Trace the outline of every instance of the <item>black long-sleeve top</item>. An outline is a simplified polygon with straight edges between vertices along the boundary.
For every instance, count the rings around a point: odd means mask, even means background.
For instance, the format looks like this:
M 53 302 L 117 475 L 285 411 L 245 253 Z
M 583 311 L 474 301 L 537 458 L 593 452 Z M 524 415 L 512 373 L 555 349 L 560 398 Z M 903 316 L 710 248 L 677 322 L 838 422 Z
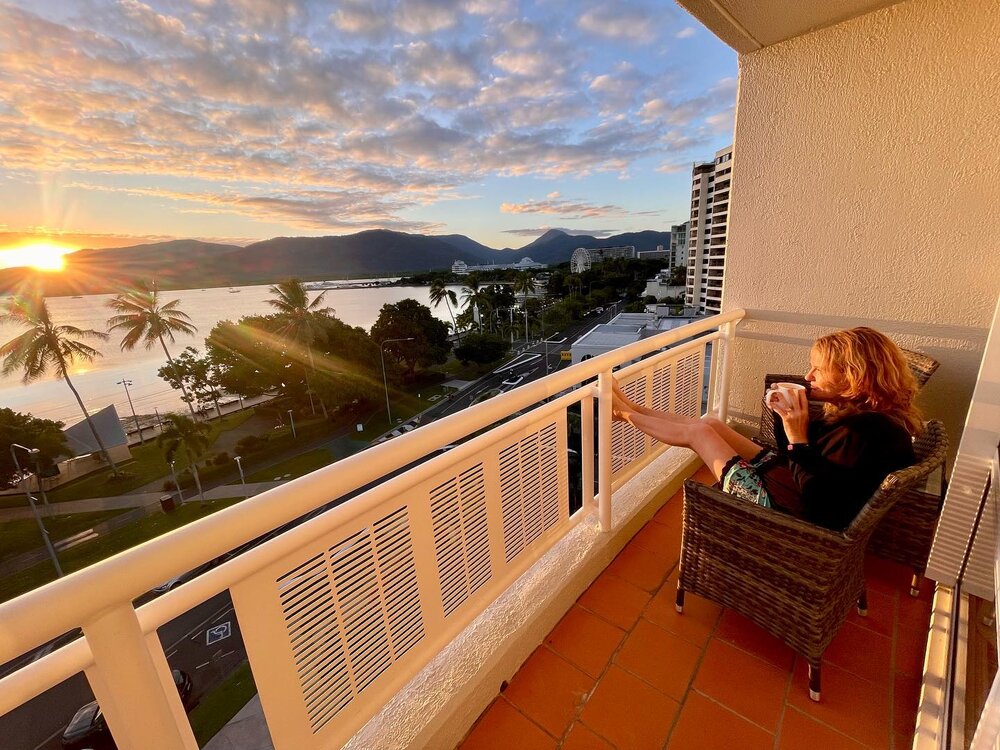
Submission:
M 832 423 L 816 420 L 810 422 L 808 430 L 809 443 L 785 451 L 787 440 L 780 420 L 776 420 L 775 431 L 780 459 L 763 468 L 761 474 L 773 504 L 778 509 L 816 524 L 836 530 L 843 530 L 850 523 L 889 473 L 915 463 L 911 437 L 901 423 L 886 415 L 875 412 L 861 412 L 845 416 Z

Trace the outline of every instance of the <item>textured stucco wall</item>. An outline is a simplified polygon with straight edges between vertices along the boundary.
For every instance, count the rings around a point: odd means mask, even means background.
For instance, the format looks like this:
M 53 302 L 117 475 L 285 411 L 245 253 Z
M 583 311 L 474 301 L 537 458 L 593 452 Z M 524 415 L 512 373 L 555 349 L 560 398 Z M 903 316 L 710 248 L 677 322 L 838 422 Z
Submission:
M 972 391 L 1000 281 L 1000 4 L 994 0 L 910 0 L 856 19 L 741 56 L 734 153 L 734 171 L 723 309 L 768 310 L 773 320 L 745 322 L 737 346 L 733 406 L 737 420 L 757 413 L 762 372 L 804 372 L 810 339 L 831 329 L 866 324 L 882 328 L 904 346 L 926 352 L 943 363 L 921 397 L 927 415 L 945 419 L 955 446 Z

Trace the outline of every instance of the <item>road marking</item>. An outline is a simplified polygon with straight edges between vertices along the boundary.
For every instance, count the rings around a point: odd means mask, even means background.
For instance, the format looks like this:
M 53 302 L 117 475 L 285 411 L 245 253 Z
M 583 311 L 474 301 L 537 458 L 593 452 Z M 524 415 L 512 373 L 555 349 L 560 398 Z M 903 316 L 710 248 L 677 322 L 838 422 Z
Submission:
M 210 661 L 201 664 L 196 667 L 196 670 L 210 665 L 211 663 Z
M 169 660 L 172 657 L 177 653 L 177 649 L 175 649 L 166 654 L 166 658 Z
M 40 750 L 47 745 L 58 736 L 61 736 L 65 729 L 58 729 L 51 735 L 45 740 L 34 748 L 34 750 Z
M 236 650 L 230 650 L 230 651 L 223 653 L 219 654 L 217 658 L 220 659 L 226 658 L 225 657 L 233 654 L 236 653 Z
M 230 612 L 234 611 L 234 607 L 227 607 L 218 615 L 212 619 L 212 622 L 215 622 L 225 616 Z
M 228 604 L 214 612 L 200 622 L 193 628 L 168 647 L 173 648 L 179 644 L 185 639 L 189 638 L 193 641 L 200 641 L 200 632 L 205 625 L 217 617 L 221 613 L 233 608 Z
M 207 629 L 206 632 L 206 645 L 210 646 L 231 636 L 232 634 L 231 621 L 227 621 Z

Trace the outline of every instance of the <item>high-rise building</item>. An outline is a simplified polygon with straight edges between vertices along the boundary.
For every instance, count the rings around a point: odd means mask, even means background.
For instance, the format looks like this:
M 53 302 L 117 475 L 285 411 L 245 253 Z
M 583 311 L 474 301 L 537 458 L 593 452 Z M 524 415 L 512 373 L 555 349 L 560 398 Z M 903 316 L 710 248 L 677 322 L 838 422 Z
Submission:
M 688 235 L 688 267 L 685 298 L 687 306 L 696 307 L 703 314 L 714 314 L 720 312 L 724 274 L 729 200 L 732 166 L 732 145 L 717 152 L 713 161 L 695 164 L 692 171 L 692 189 L 691 212 Z
M 671 267 L 681 266 L 686 268 L 688 263 L 688 234 L 689 220 L 677 225 L 672 225 L 671 230 L 671 238 L 669 251 L 670 255 L 670 263 Z

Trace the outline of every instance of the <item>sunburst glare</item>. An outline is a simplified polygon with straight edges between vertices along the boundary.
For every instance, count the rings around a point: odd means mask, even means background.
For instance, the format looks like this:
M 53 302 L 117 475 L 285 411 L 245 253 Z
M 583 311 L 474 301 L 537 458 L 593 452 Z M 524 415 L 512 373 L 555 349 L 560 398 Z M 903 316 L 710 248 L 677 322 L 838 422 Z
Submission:
M 58 272 L 64 270 L 66 265 L 65 256 L 77 248 L 46 242 L 35 243 L 0 250 L 0 268 L 27 267 L 37 270 L 51 272 Z

